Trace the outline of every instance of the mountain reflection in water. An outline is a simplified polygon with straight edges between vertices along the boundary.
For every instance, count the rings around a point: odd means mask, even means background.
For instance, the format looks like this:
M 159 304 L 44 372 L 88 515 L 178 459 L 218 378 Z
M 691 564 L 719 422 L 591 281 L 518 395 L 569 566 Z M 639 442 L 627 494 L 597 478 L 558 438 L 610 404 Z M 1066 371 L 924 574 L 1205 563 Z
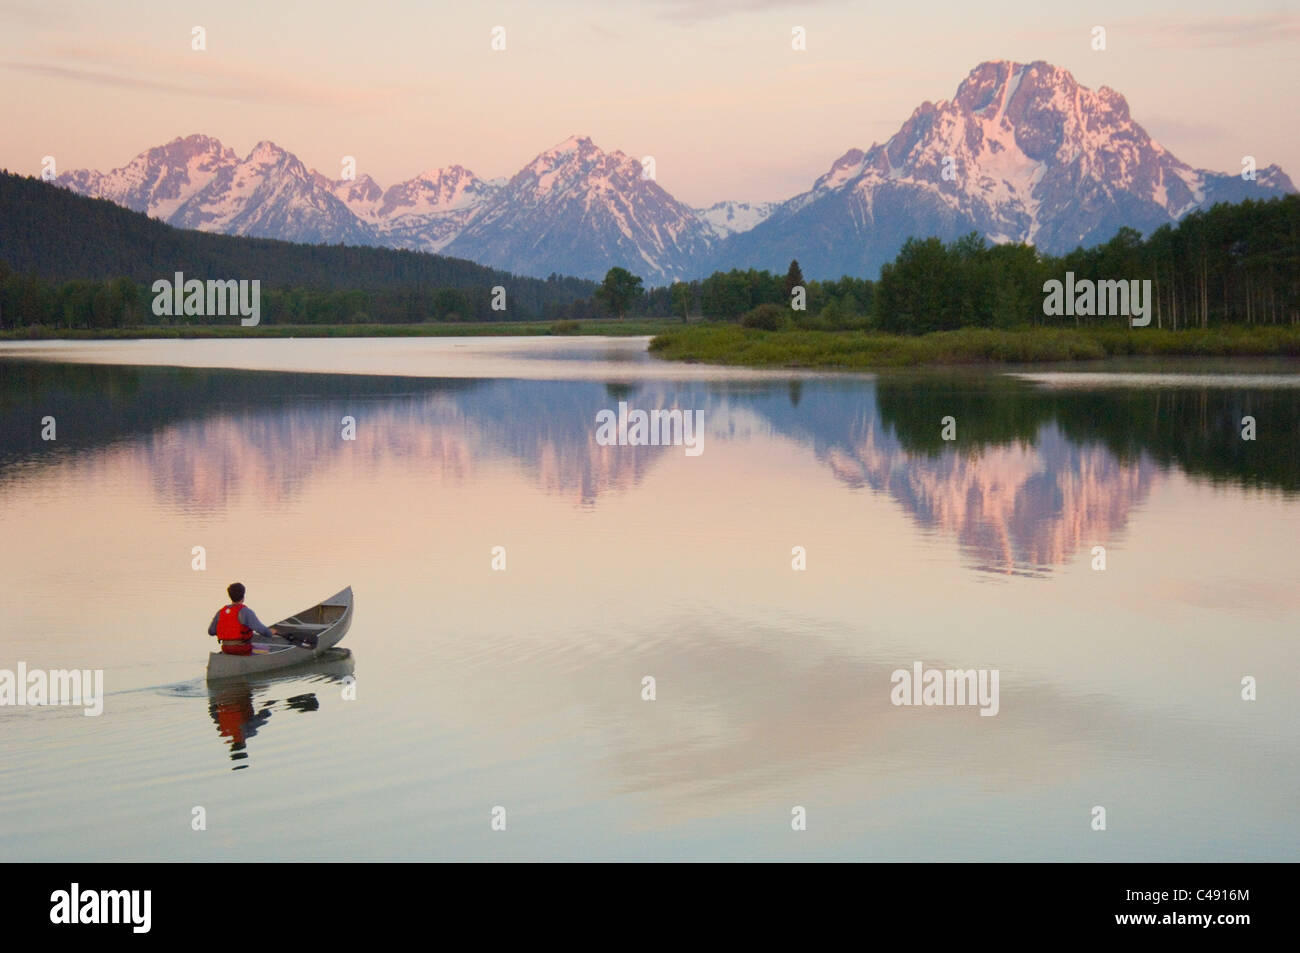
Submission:
M 989 374 L 797 380 L 589 382 L 396 378 L 6 362 L 0 397 L 0 484 L 20 467 L 65 465 L 96 468 L 105 452 L 126 454 L 163 503 L 192 514 L 220 515 L 242 493 L 290 506 L 323 471 L 347 459 L 363 473 L 398 462 L 437 480 L 464 484 L 483 466 L 505 461 L 522 469 L 536 486 L 590 508 L 613 494 L 635 492 L 651 469 L 683 453 L 680 447 L 601 446 L 595 441 L 595 414 L 625 399 L 634 408 L 704 410 L 707 447 L 765 432 L 806 448 L 846 487 L 889 495 L 920 527 L 953 537 L 972 569 L 1037 575 L 1071 559 L 1082 546 L 1117 536 L 1171 467 L 1203 480 L 1294 494 L 1300 489 L 1300 390 L 1223 388 L 1062 390 Z M 60 420 L 58 451 L 51 454 L 30 422 L 48 413 Z M 1245 415 L 1256 416 L 1267 439 L 1243 441 L 1238 430 Z M 356 441 L 340 442 L 344 416 L 357 419 Z M 940 420 L 956 420 L 956 440 L 943 441 Z

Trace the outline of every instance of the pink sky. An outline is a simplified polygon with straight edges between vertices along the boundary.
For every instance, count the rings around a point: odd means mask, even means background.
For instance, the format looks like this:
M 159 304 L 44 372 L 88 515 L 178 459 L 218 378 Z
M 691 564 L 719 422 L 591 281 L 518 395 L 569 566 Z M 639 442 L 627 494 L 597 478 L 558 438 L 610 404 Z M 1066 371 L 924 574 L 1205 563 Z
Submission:
M 842 152 L 888 138 L 922 101 L 948 99 L 971 68 L 987 59 L 1045 60 L 1070 70 L 1086 86 L 1108 85 L 1127 96 L 1134 116 L 1159 141 L 1193 166 L 1236 172 L 1247 153 L 1300 178 L 1300 129 L 1295 122 L 1300 61 L 1300 15 L 1289 4 L 1099 3 L 1057 11 L 1037 3 L 919 4 L 753 0 L 615 0 L 597 5 L 571 2 L 447 4 L 401 0 L 385 3 L 224 2 L 178 5 L 152 0 L 94 4 L 19 0 L 0 5 L 0 66 L 5 88 L 0 166 L 36 175 L 44 155 L 54 155 L 58 170 L 117 167 L 150 146 L 196 132 L 215 136 L 244 155 L 260 139 L 272 139 L 320 171 L 336 177 L 345 154 L 385 187 L 431 168 L 459 163 L 485 178 L 512 174 L 539 152 L 573 133 L 591 135 L 601 148 L 655 157 L 659 183 L 685 202 L 702 206 L 722 199 L 781 200 L 806 189 Z M 1107 50 L 1091 49 L 1092 27 L 1106 27 Z M 795 26 L 806 30 L 807 50 L 790 49 Z M 506 50 L 490 49 L 495 26 L 505 27 Z M 193 27 L 206 30 L 206 50 L 192 50 Z

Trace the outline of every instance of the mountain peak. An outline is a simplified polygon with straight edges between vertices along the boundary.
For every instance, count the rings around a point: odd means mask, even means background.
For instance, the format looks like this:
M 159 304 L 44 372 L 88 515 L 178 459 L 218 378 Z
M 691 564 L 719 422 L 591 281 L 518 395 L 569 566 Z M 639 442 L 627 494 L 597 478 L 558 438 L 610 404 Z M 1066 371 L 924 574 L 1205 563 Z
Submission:
M 538 155 L 496 192 L 485 209 L 447 247 L 447 254 L 495 265 L 507 261 L 511 271 L 530 274 L 558 272 L 583 277 L 599 278 L 613 265 L 624 267 L 655 282 L 690 274 L 708 250 L 714 231 L 712 226 L 645 175 L 642 162 L 619 151 L 603 151 L 587 136 L 574 135 Z
M 831 169 L 814 183 L 814 191 L 835 188 L 860 173 L 866 155 L 861 149 L 853 148 L 837 159 L 832 164 Z
M 429 169 L 421 173 L 412 181 L 442 186 L 443 182 L 458 182 L 463 179 L 473 179 L 478 178 L 470 171 L 457 163 L 446 167 Z
M 187 136 L 178 136 L 165 145 L 163 149 L 181 148 L 192 153 L 205 152 L 223 152 L 227 149 L 218 139 L 199 133 L 194 133 Z
M 590 137 L 577 134 L 573 134 L 547 151 L 555 153 L 569 152 L 591 148 L 592 150 L 596 148 L 593 141 Z
M 614 263 L 655 282 L 706 274 L 715 267 L 783 268 L 796 255 L 809 277 L 872 276 L 911 234 L 951 240 L 974 230 L 993 242 L 1028 242 L 1052 254 L 1106 241 L 1123 225 L 1146 232 L 1216 202 L 1290 193 L 1295 188 L 1277 166 L 1262 166 L 1255 181 L 1190 167 L 1158 144 L 1132 119 L 1124 96 L 1109 87 L 1083 88 L 1068 70 L 1045 62 L 996 59 L 979 63 L 961 80 L 952 99 L 922 103 L 886 142 L 844 152 L 807 191 L 778 204 L 721 202 L 707 208 L 688 209 L 645 173 L 641 160 L 576 133 L 535 156 L 510 178 L 484 181 L 459 164 L 431 170 L 384 190 L 366 175 L 346 182 L 307 172 L 298 158 L 264 139 L 243 159 L 214 138 L 195 133 L 154 148 L 109 173 L 83 169 L 59 176 L 59 183 L 77 192 L 103 197 L 182 227 L 294 240 L 376 244 L 456 255 L 521 274 L 563 273 L 598 278 Z
M 253 162 L 278 161 L 289 154 L 270 139 L 258 141 L 244 161 Z
M 960 83 L 952 100 L 922 103 L 884 145 L 846 153 L 806 192 L 789 200 L 751 231 L 731 237 L 723 267 L 775 267 L 795 253 L 808 276 L 868 275 L 893 256 L 907 235 L 936 236 L 947 242 L 974 230 L 993 242 L 1028 242 L 1052 254 L 1109 240 L 1122 226 L 1147 232 L 1215 202 L 1267 197 L 1294 190 L 1281 170 L 1263 169 L 1251 183 L 1236 175 L 1193 169 L 1160 146 L 1132 119 L 1126 99 L 1114 89 L 1082 87 L 1068 70 L 1043 61 L 992 60 L 978 64 Z

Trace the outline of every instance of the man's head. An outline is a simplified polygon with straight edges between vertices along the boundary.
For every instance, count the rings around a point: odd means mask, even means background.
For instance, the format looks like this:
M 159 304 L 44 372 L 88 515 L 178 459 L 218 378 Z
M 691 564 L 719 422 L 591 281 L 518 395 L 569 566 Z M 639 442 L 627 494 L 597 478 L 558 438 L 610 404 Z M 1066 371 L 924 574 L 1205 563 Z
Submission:
M 246 594 L 245 586 L 241 583 L 236 582 L 228 586 L 227 592 L 232 603 L 242 603 Z

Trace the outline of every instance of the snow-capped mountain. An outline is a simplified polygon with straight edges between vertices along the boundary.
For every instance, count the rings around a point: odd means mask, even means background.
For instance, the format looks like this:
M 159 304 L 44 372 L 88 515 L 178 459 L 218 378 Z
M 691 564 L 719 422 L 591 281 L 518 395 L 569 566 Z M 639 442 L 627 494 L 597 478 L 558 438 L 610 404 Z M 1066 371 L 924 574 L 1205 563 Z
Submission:
M 333 192 L 320 186 L 318 174 L 309 171 L 298 158 L 269 141 L 261 141 L 242 161 L 221 167 L 203 187 L 186 200 L 165 220 L 179 227 L 230 234 L 272 238 L 308 243 L 372 244 L 372 234 Z
M 59 175 L 55 182 L 78 193 L 104 199 L 166 221 L 191 197 L 210 183 L 219 172 L 237 165 L 239 160 L 235 152 L 213 138 L 201 135 L 191 135 L 148 150 L 137 156 L 123 167 L 104 173 L 92 170 L 80 170 Z
M 776 202 L 752 203 L 725 200 L 704 208 L 694 210 L 696 214 L 709 228 L 715 238 L 721 239 L 733 234 L 750 230 L 766 219 L 781 204 Z
M 709 251 L 712 238 L 708 227 L 690 208 L 677 201 L 652 179 L 644 176 L 642 162 L 619 151 L 603 152 L 589 138 L 574 136 L 535 157 L 488 201 L 486 206 L 446 248 L 446 253 L 523 274 L 541 276 L 556 272 L 580 277 L 601 278 L 610 267 L 621 266 L 646 278 L 648 284 L 661 284 L 673 278 L 691 274 Z
M 374 244 L 368 228 L 333 194 L 317 173 L 309 172 L 299 159 L 269 141 L 259 142 L 244 160 L 211 136 L 192 135 L 142 153 L 126 165 L 107 173 L 77 171 L 58 176 L 57 182 L 75 192 L 110 200 L 182 228 L 308 243 Z
M 442 249 L 464 231 L 505 185 L 505 179 L 483 180 L 457 164 L 447 168 L 435 170 L 389 188 L 376 211 L 375 228 L 383 245 L 435 252 Z
M 384 189 L 369 176 L 364 174 L 357 178 L 332 180 L 320 173 L 313 171 L 313 177 L 317 186 L 331 192 L 359 218 L 363 220 L 371 220 L 374 216 L 374 211 L 383 197 Z
M 368 176 L 333 181 L 270 142 L 260 142 L 244 160 L 210 136 L 193 135 L 150 150 L 112 172 L 76 171 L 59 176 L 59 183 L 82 194 L 103 197 L 181 227 L 315 243 L 374 244 L 455 255 L 524 275 L 544 277 L 552 272 L 599 279 L 612 265 L 624 266 L 653 285 L 732 267 L 782 269 L 795 257 L 808 277 L 875 276 L 909 236 L 953 238 L 975 230 L 994 242 L 1027 241 L 1052 254 L 1106 241 L 1123 225 L 1145 232 L 1217 202 L 1264 198 L 1296 190 L 1275 164 L 1259 169 L 1255 180 L 1192 168 L 1154 141 L 1131 117 L 1124 97 L 1107 87 L 1091 91 L 1051 64 L 995 61 L 976 66 L 949 101 L 923 103 L 887 142 L 845 152 L 805 193 L 780 203 L 720 202 L 702 210 L 686 207 L 643 173 L 640 161 L 619 151 L 603 152 L 588 138 L 575 136 L 538 155 L 512 178 L 485 180 L 459 165 L 433 170 L 385 189 Z
M 367 175 L 354 180 L 340 180 L 327 183 L 330 190 L 370 229 L 377 243 L 387 246 L 437 253 L 460 233 L 505 183 L 504 179 L 483 180 L 457 164 L 447 168 L 428 171 L 415 178 L 383 190 Z
M 921 105 L 894 136 L 864 152 L 855 148 L 839 158 L 810 190 L 784 203 L 751 230 L 733 236 L 720 246 L 714 266 L 780 268 L 796 256 L 809 277 L 874 276 L 909 236 L 937 236 L 947 241 L 976 230 L 994 242 L 1029 242 L 1052 254 L 1107 241 L 1123 225 L 1145 232 L 1213 203 L 1294 192 L 1291 182 L 1276 165 L 1259 170 L 1256 180 L 1190 168 L 1157 143 L 1131 118 L 1125 98 L 1105 86 L 1095 91 L 1080 86 L 1068 72 L 1043 62 L 1023 64 L 997 60 L 978 65 L 960 85 L 953 100 Z

